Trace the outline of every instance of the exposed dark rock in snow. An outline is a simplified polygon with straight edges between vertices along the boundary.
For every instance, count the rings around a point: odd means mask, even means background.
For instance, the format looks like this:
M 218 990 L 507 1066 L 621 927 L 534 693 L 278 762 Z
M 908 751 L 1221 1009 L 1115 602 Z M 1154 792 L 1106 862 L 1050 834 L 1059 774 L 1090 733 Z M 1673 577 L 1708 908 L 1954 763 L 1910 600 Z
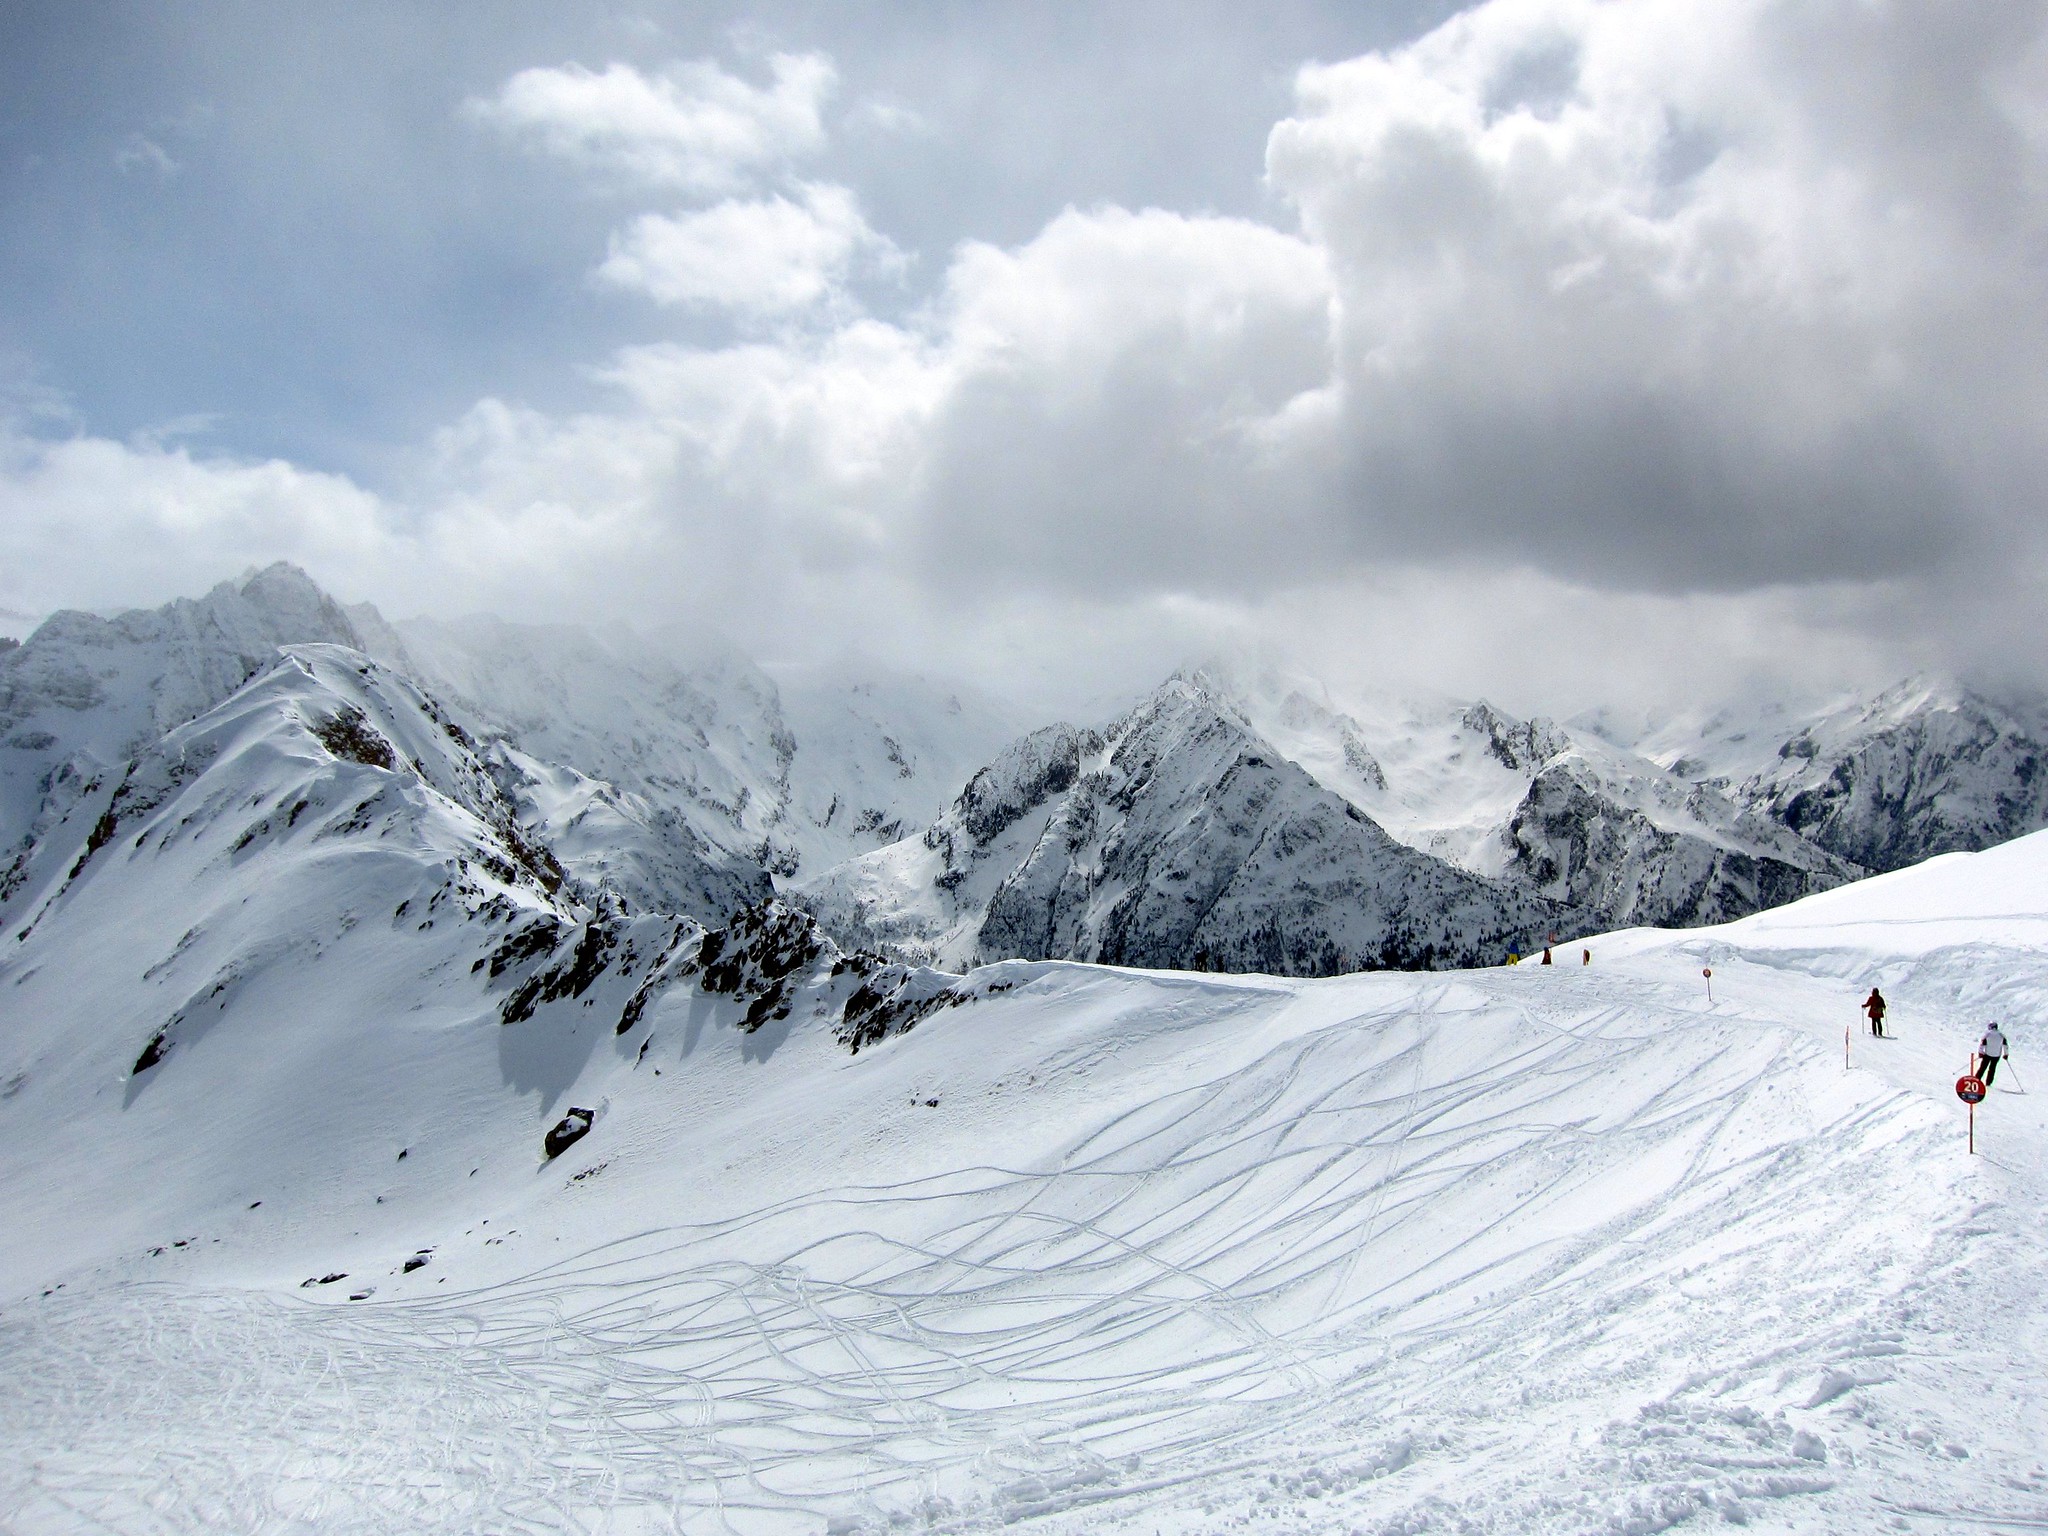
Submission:
M 550 1161 L 588 1134 L 594 1122 L 595 1110 L 573 1106 L 549 1131 L 544 1139 L 545 1155 Z
M 923 967 L 891 963 L 870 968 L 844 1003 L 836 1038 L 854 1054 L 885 1039 L 906 1033 L 924 1018 L 942 1008 L 958 1006 L 972 999 L 960 978 Z
M 138 1056 L 131 1070 L 131 1075 L 138 1075 L 160 1063 L 168 1051 L 168 1026 L 155 1032 Z
M 1038 730 L 1012 744 L 994 762 L 977 773 L 962 790 L 947 818 L 933 827 L 926 845 L 939 848 L 955 828 L 964 831 L 975 847 L 981 847 L 1053 795 L 1063 792 L 1075 782 L 1083 754 L 1103 751 L 1101 737 L 1063 724 Z
M 651 1001 L 667 986 L 696 972 L 704 931 L 701 926 L 688 919 L 676 919 L 670 937 L 646 975 L 627 1002 L 615 1028 L 615 1035 L 625 1035 L 639 1023 Z
M 1483 738 L 1488 753 L 1505 768 L 1521 771 L 1537 769 L 1571 748 L 1571 740 L 1544 719 L 1520 721 L 1504 714 L 1482 700 L 1467 710 L 1461 718 L 1463 727 Z
M 508 1025 L 529 1019 L 542 1004 L 565 998 L 581 998 L 604 971 L 624 929 L 621 921 L 598 918 L 582 925 L 570 954 L 560 963 L 537 972 L 522 981 L 505 1000 L 500 1009 L 501 1022 Z
M 1693 926 L 1730 920 L 1844 883 L 1857 871 L 1761 819 L 1722 815 L 1723 823 L 1740 825 L 1742 844 L 1732 848 L 1700 835 L 1661 827 L 1642 810 L 1622 802 L 1582 758 L 1570 756 L 1542 767 L 1505 829 L 1510 874 L 1556 900 L 1596 915 L 1602 926 Z M 1706 813 L 1695 805 L 1692 824 L 1705 825 Z M 1721 798 L 1701 788 L 1695 796 Z
M 735 997 L 747 1004 L 743 1028 L 754 1030 L 769 1019 L 787 1017 L 793 978 L 826 954 L 826 942 L 810 915 L 775 899 L 742 910 L 726 928 L 705 933 L 698 956 L 703 990 Z
M 396 760 L 390 744 L 369 725 L 361 708 L 347 705 L 331 717 L 310 723 L 309 729 L 335 757 L 388 771 L 394 768 Z
M 1572 906 L 1599 927 L 1644 923 L 1684 926 L 1723 920 L 1855 877 L 1858 871 L 1706 785 L 1690 781 L 1592 730 L 1514 717 L 1486 702 L 1463 708 L 1387 704 L 1372 727 L 1309 697 L 1313 682 L 1260 673 L 1240 680 L 1221 668 L 1194 677 L 1306 769 L 1409 845 Z M 1379 747 L 1369 766 L 1356 761 L 1353 744 L 1369 736 Z
M 472 968 L 473 972 L 488 965 L 488 977 L 494 981 L 508 969 L 541 955 L 553 953 L 567 930 L 563 921 L 552 913 L 543 912 L 507 935 L 490 955 L 478 959 Z

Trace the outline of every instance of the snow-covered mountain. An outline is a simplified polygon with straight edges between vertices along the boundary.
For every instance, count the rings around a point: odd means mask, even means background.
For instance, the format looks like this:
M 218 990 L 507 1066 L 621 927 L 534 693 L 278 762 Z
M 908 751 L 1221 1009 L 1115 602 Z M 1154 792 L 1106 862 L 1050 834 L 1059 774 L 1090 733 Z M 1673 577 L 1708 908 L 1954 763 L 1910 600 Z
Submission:
M 104 800 L 135 757 L 275 663 L 280 646 L 327 642 L 366 653 L 414 684 L 473 746 L 530 842 L 548 849 L 588 898 L 602 889 L 636 910 L 682 912 L 714 920 L 770 893 L 774 878 L 822 867 L 892 840 L 906 823 L 928 824 L 971 770 L 1013 733 L 1013 723 L 984 700 L 883 671 L 798 674 L 789 680 L 793 727 L 776 681 L 731 647 L 484 619 L 389 623 L 368 605 L 344 609 L 295 568 L 281 564 L 162 609 L 105 619 L 78 613 L 57 614 L 19 647 L 0 653 L 0 902 L 20 884 L 34 844 L 83 802 Z
M 689 670 L 627 635 L 603 636 L 572 627 L 521 625 L 480 617 L 455 621 L 415 621 L 392 630 L 390 659 L 420 680 L 471 733 L 527 824 L 586 886 L 611 890 L 637 908 L 714 917 L 769 894 L 773 853 L 761 826 L 790 747 L 769 682 L 741 657 L 714 652 Z
M 76 1167 L 60 1198 L 104 1213 L 87 1244 L 111 1253 L 194 1202 L 240 1211 L 245 1184 L 291 1190 L 295 1212 L 348 1210 L 376 1173 L 362 1155 L 364 1125 L 396 1131 L 430 1181 L 504 1136 L 507 1114 L 548 1114 L 596 1054 L 644 1048 L 641 1015 L 674 984 L 722 1001 L 726 1017 L 758 1031 L 784 1017 L 799 986 L 811 1010 L 840 1010 L 850 1046 L 872 1043 L 920 1016 L 949 982 L 838 951 L 802 916 L 765 901 L 721 929 L 669 914 L 626 912 L 607 889 L 587 903 L 546 846 L 531 840 L 475 740 L 408 679 L 351 647 L 297 644 L 228 698 L 141 751 L 107 793 L 89 798 L 38 840 L 0 917 L 8 1124 Z M 174 1147 L 185 1151 L 182 1176 L 158 1179 L 153 1164 Z M 18 1189 L 29 1204 L 58 1194 Z
M 1059 725 L 1023 737 L 969 781 L 954 804 L 926 833 L 849 862 L 798 888 L 830 930 L 895 953 L 963 966 L 1007 958 L 1066 958 L 1155 967 L 1321 976 L 1368 968 L 1485 964 L 1538 941 L 1565 916 L 1557 904 L 1405 847 L 1265 741 L 1197 679 L 1176 678 L 1102 732 Z
M 2037 700 L 1998 700 L 1956 683 L 1914 679 L 1878 693 L 1833 700 L 1813 709 L 1726 710 L 1647 721 L 1606 714 L 1590 721 L 1597 730 L 1773 819 L 1840 858 L 1873 870 L 1896 870 L 1941 853 L 1981 850 L 2048 824 L 2048 706 Z
M 929 827 L 967 780 L 1024 728 L 1016 713 L 966 688 L 868 666 L 843 664 L 836 666 L 777 667 L 771 671 L 797 748 L 790 763 L 780 834 L 798 853 L 797 879 L 854 857 Z
M 1104 729 L 1042 729 L 970 772 L 925 834 L 859 853 L 808 883 L 905 947 L 990 962 L 963 976 L 841 946 L 737 849 L 658 821 L 832 855 L 834 781 L 883 828 L 969 752 L 975 709 L 915 684 L 792 677 L 566 631 L 390 626 L 278 568 L 149 615 L 55 618 L 0 659 L 9 872 L 0 912 L 0 1528 L 13 1531 L 997 1532 L 1624 1531 L 1716 1522 L 1814 1534 L 1967 1516 L 1973 1529 L 2041 1524 L 2048 1120 L 2014 1092 L 2048 999 L 2048 833 L 1882 875 L 1716 928 L 1567 935 L 1592 963 L 1297 980 L 994 958 L 1075 950 L 1132 961 L 1306 969 L 1498 956 L 1558 916 L 1506 850 L 1492 879 L 1407 844 L 1422 826 L 1457 834 L 1451 783 L 1498 793 L 1465 831 L 1505 824 L 1560 764 L 1659 828 L 1668 788 L 1570 730 L 1467 708 L 1413 732 L 1303 696 L 1279 719 L 1183 676 Z M 2022 1052 L 1964 1139 L 1950 1085 L 1990 1017 Z M 1956 828 L 1965 768 L 2021 772 L 2007 748 L 1944 757 L 1947 788 L 1859 802 Z M 734 860 L 730 912 L 663 910 L 695 858 Z M 1871 982 L 1891 995 L 1893 1040 L 1844 1037 Z M 1679 798 L 1688 826 L 1717 827 L 1724 800 Z
M 1406 844 L 1592 914 L 1603 927 L 1635 923 L 1680 926 L 1725 921 L 1839 884 L 1863 872 L 1765 813 L 1587 731 L 1543 719 L 1518 719 L 1485 702 L 1377 700 L 1340 707 L 1318 683 L 1269 668 L 1240 673 L 1213 664 L 1190 675 L 1237 710 L 1263 737 Z
M 131 761 L 155 746 L 166 733 L 222 701 L 276 661 L 280 645 L 309 642 L 361 647 L 361 636 L 345 611 L 293 568 L 279 565 L 216 588 L 201 600 L 177 600 L 154 612 L 135 611 L 110 619 L 73 611 L 55 613 L 21 645 L 0 653 L 0 903 L 22 887 L 33 845 L 87 801 L 102 806 Z
M 396 660 L 443 699 L 485 740 L 507 745 L 515 777 L 529 779 L 539 829 L 595 850 L 621 822 L 639 829 L 643 842 L 682 842 L 695 857 L 758 876 L 797 877 L 894 840 L 908 822 L 923 827 L 937 814 L 962 777 L 1012 734 L 1012 721 L 979 699 L 880 669 L 785 669 L 781 683 L 728 644 L 505 622 L 482 616 L 454 622 L 412 621 L 395 627 Z M 688 889 L 635 893 L 656 906 L 687 904 Z M 585 828 L 593 796 L 605 804 L 602 826 Z M 548 768 L 572 774 L 567 794 L 548 783 Z
M 447 718 L 490 777 L 518 834 L 563 872 L 576 899 L 717 922 L 782 886 L 798 889 L 848 941 L 957 964 L 1022 955 L 1317 973 L 1353 965 L 1465 960 L 1527 944 L 1557 925 L 1702 924 L 1760 910 L 1929 852 L 1985 846 L 2048 822 L 2048 711 L 1919 683 L 1822 711 L 1628 721 L 1611 712 L 1566 723 L 1516 718 L 1484 702 L 1338 701 L 1314 681 L 1267 669 L 1191 668 L 1121 722 L 1093 732 L 1051 727 L 1004 753 L 1018 722 L 999 705 L 943 685 L 854 666 L 766 671 L 726 644 L 479 619 L 390 623 L 369 606 L 342 608 L 295 568 L 280 565 L 148 614 L 55 616 L 0 661 L 0 905 L 21 895 L 53 829 L 100 814 L 139 755 L 273 664 L 282 645 L 334 644 L 375 657 Z M 987 795 L 1019 809 L 998 827 L 958 808 Z M 1428 859 L 1395 857 L 1380 833 Z
M 1372 964 L 1469 964 L 1538 943 L 1553 928 L 1649 923 L 1689 926 L 1739 917 L 1852 879 L 1862 872 L 1762 813 L 1599 738 L 1542 720 L 1517 720 L 1488 705 L 1378 703 L 1366 723 L 1311 681 L 1267 670 L 1245 679 L 1217 666 L 1187 669 L 1122 721 L 1100 732 L 1056 725 L 1021 739 L 967 784 L 955 806 L 924 833 L 800 883 L 798 890 L 831 930 L 892 953 L 963 966 L 1011 956 L 1320 975 Z
M 391 1532 L 1085 1533 L 1496 1530 L 1542 1535 L 1734 1526 L 1813 1535 L 1910 1525 L 2029 1530 L 2041 1517 L 2048 1129 L 2038 1098 L 1994 1092 L 1969 1155 L 1950 1084 L 1987 1014 L 2025 1022 L 2048 1009 L 2048 836 L 1875 879 L 1718 929 L 1593 936 L 1594 964 L 1292 981 L 1003 961 L 962 982 L 839 955 L 797 912 L 766 905 L 726 928 L 573 909 L 496 837 L 490 774 L 407 681 L 342 647 L 306 646 L 150 751 L 115 828 L 28 930 L 0 928 L 0 1524 L 15 1532 Z M 1892 996 L 1895 1040 L 1859 1040 L 1845 1072 L 1842 1026 L 1873 979 Z

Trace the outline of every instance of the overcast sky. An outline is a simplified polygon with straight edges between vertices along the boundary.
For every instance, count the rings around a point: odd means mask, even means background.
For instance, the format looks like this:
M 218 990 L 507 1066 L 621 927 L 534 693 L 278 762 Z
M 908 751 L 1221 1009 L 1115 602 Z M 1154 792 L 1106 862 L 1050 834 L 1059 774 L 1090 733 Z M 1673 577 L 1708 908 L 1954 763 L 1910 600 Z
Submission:
M 1338 683 L 1453 688 L 1533 709 L 1882 679 L 1921 666 L 2048 678 L 2042 628 L 2048 397 L 2048 10 L 2034 0 L 1521 0 L 1239 4 L 93 5 L 24 0 L 0 10 L 0 610 L 157 603 L 278 557 L 398 616 L 427 611 L 718 627 L 764 659 L 862 652 L 1050 697 L 1133 685 L 1205 649 L 1274 649 Z

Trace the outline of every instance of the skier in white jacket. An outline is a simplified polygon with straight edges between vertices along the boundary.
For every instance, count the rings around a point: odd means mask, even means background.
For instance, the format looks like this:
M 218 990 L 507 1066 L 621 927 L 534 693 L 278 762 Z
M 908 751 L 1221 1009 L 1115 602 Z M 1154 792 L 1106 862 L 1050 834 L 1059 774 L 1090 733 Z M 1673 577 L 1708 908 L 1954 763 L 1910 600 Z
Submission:
M 1976 1074 L 1988 1088 L 1992 1085 L 1999 1063 L 2008 1053 L 2008 1045 L 1998 1025 L 1994 1023 L 1987 1030 L 1980 1043 L 1978 1054 L 1978 1065 Z

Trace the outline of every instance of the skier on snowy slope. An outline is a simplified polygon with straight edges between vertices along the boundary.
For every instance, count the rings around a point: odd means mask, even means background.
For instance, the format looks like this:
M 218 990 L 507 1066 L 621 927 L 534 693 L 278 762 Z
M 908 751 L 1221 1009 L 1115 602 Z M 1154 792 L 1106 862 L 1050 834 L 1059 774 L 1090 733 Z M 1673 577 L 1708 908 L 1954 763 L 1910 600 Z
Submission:
M 2008 1052 L 2008 1045 L 1998 1025 L 1994 1023 L 1987 1029 L 1978 1049 L 1978 1062 L 1976 1074 L 1988 1089 L 1993 1083 L 1998 1065 Z
M 1883 1022 L 1888 1006 L 1875 985 L 1862 1006 L 1862 1010 L 1868 1015 L 1872 1034 L 1878 1037 L 1884 1037 Z

